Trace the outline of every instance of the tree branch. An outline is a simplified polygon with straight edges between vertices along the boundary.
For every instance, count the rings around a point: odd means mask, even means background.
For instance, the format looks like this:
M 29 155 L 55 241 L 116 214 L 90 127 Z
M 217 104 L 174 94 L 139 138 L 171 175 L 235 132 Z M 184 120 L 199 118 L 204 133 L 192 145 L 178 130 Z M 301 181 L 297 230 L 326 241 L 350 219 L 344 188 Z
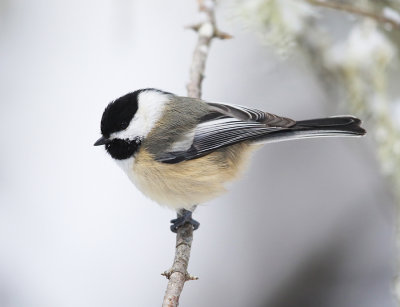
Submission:
M 232 37 L 229 34 L 219 31 L 216 25 L 215 15 L 214 11 L 215 5 L 215 0 L 197 0 L 199 5 L 199 11 L 205 16 L 205 20 L 201 23 L 188 27 L 198 32 L 198 40 L 194 51 L 193 58 L 190 70 L 190 80 L 187 86 L 188 97 L 201 98 L 202 82 L 204 75 L 205 67 L 210 45 L 213 38 L 228 39 Z
M 193 55 L 190 71 L 190 79 L 187 85 L 188 97 L 201 98 L 202 83 L 209 49 L 213 38 L 227 39 L 231 37 L 229 34 L 219 31 L 216 25 L 215 14 L 215 0 L 198 0 L 199 10 L 204 16 L 204 21 L 199 24 L 189 27 L 198 32 L 198 40 Z M 178 306 L 180 297 L 184 284 L 188 280 L 195 280 L 199 278 L 190 276 L 187 271 L 193 238 L 193 227 L 189 223 L 177 229 L 176 246 L 174 261 L 172 267 L 167 271 L 162 274 L 169 279 L 163 302 L 163 307 L 174 307 Z
M 382 15 L 375 14 L 374 12 L 366 11 L 362 9 L 349 5 L 342 3 L 334 2 L 330 1 L 312 0 L 304 0 L 313 5 L 332 9 L 342 11 L 361 16 L 373 19 L 380 23 L 389 24 L 394 28 L 400 30 L 400 23 L 393 19 L 386 17 Z
M 188 274 L 187 269 L 189 261 L 193 236 L 193 228 L 191 224 L 186 224 L 178 229 L 176 241 L 176 248 L 174 260 L 172 267 L 167 271 L 161 274 L 169 279 L 162 307 L 173 307 L 178 306 L 179 302 L 180 295 L 183 289 L 184 283 L 188 280 L 195 280 L 199 278 L 193 277 Z

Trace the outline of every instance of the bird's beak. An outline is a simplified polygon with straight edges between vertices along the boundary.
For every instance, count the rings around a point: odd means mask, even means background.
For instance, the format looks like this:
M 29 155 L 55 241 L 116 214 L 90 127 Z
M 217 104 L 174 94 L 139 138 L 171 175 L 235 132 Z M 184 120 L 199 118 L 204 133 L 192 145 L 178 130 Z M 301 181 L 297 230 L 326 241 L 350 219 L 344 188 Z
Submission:
M 98 146 L 107 144 L 111 142 L 111 140 L 106 138 L 103 136 L 97 140 L 94 144 L 94 146 Z

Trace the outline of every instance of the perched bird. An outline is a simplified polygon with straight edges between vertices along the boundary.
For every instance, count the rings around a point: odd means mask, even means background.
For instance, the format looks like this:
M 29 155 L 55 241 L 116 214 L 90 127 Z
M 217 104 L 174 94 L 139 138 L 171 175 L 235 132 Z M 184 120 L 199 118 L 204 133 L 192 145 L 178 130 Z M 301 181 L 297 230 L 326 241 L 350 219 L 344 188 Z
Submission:
M 110 103 L 106 108 L 101 119 L 101 137 L 94 145 L 105 145 L 105 149 L 126 173 L 132 182 L 147 196 L 160 204 L 177 210 L 179 216 L 172 221 L 171 230 L 175 232 L 182 225 L 189 223 L 197 230 L 199 223 L 192 219 L 192 212 L 195 206 L 215 198 L 225 191 L 224 184 L 239 176 L 246 165 L 252 151 L 265 143 L 313 137 L 334 136 L 362 136 L 367 132 L 360 127 L 361 121 L 353 116 L 341 116 L 298 121 L 243 106 L 209 102 L 198 99 L 178 96 L 164 91 L 149 88 L 135 91 L 127 94 Z

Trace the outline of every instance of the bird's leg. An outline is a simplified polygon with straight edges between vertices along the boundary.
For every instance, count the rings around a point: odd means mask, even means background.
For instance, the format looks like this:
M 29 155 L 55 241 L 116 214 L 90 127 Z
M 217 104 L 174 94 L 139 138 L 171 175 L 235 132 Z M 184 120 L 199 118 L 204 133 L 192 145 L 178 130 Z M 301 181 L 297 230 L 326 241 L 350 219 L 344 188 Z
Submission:
M 188 224 L 192 225 L 194 230 L 198 229 L 200 225 L 200 223 L 193 219 L 192 216 L 192 211 L 191 211 L 184 209 L 180 209 L 177 213 L 177 218 L 170 221 L 172 224 L 170 228 L 172 232 L 176 233 L 178 229 L 179 228 L 188 223 Z

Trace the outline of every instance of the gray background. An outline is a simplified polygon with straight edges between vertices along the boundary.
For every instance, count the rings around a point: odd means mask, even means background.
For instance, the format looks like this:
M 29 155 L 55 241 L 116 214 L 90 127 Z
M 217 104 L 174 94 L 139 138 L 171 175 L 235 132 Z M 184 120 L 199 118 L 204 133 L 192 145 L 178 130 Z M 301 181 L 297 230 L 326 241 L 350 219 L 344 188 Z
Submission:
M 97 307 L 160 306 L 167 281 L 159 274 L 172 264 L 175 237 L 168 229 L 173 212 L 159 206 L 142 196 L 103 150 L 91 146 L 99 136 L 99 120 L 106 104 L 117 97 L 141 87 L 156 87 L 183 95 L 196 36 L 182 27 L 197 20 L 195 0 L 101 1 L 1 0 L 0 5 L 0 220 L 0 307 Z M 373 145 L 368 137 L 361 139 L 319 139 L 272 144 L 257 152 L 246 175 L 231 186 L 230 193 L 199 208 L 195 215 L 202 225 L 195 235 L 189 272 L 200 277 L 199 281 L 186 283 L 180 306 L 263 306 L 286 307 L 296 306 L 353 307 L 394 306 L 390 288 L 395 255 L 392 224 L 393 202 L 371 149 Z M 278 59 L 250 33 L 243 30 L 228 18 L 227 11 L 218 15 L 221 27 L 235 36 L 234 40 L 213 42 L 207 67 L 203 98 L 251 106 L 299 119 L 341 114 L 346 111 L 329 104 L 318 81 L 302 59 L 295 56 L 287 60 Z

